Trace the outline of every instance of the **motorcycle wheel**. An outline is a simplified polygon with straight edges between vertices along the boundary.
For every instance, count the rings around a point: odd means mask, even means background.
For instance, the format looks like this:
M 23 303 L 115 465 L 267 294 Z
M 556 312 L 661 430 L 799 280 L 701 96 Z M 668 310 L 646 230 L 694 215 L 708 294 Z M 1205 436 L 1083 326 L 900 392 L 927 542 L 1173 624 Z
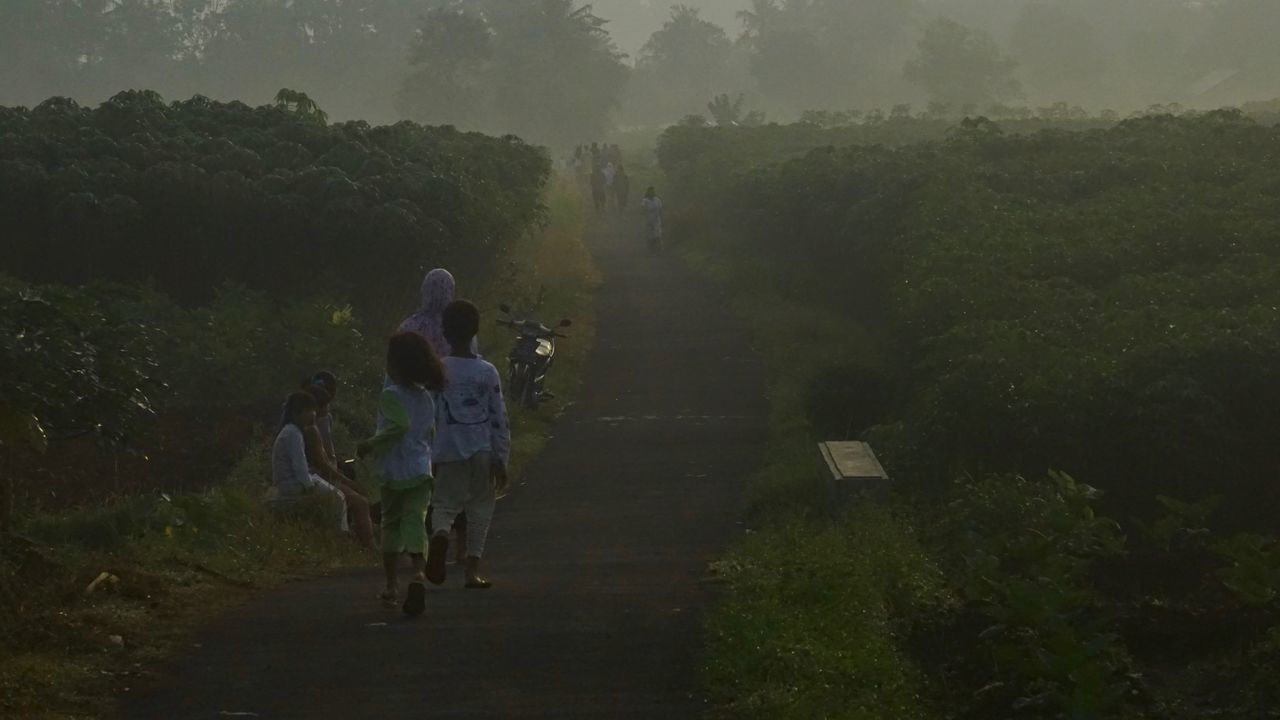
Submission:
M 537 410 L 539 402 L 538 392 L 533 377 L 533 372 L 531 368 L 526 369 L 527 378 L 524 384 L 521 400 L 524 406 L 530 410 Z
M 537 408 L 537 401 L 532 374 L 532 368 L 524 364 L 511 365 L 509 373 L 509 389 L 510 395 L 517 403 L 531 410 Z

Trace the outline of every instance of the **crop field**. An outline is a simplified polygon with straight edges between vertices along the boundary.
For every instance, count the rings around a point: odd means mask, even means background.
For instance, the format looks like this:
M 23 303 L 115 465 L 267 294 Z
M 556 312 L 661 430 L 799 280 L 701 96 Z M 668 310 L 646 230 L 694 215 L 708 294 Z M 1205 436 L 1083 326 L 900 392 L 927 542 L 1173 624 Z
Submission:
M 742 293 L 745 309 L 781 369 L 774 382 L 786 402 L 775 443 L 801 458 L 816 439 L 870 439 L 900 488 L 894 513 L 855 513 L 813 541 L 779 518 L 825 512 L 821 496 L 789 512 L 769 507 L 813 485 L 794 462 L 771 465 L 756 487 L 769 538 L 743 547 L 729 566 L 738 588 L 715 625 L 722 642 L 711 659 L 730 706 L 750 716 L 835 717 L 846 702 L 867 703 L 867 717 L 1204 717 L 1253 717 L 1274 704 L 1280 549 L 1273 536 L 1280 454 L 1280 234 L 1273 211 L 1279 199 L 1280 130 L 1227 110 L 1195 116 L 1151 115 L 1103 127 L 1014 132 L 986 120 L 962 123 L 941 140 L 817 147 L 812 127 L 753 129 L 675 128 L 658 147 L 690 257 Z M 862 639 L 828 631 L 839 610 L 818 583 L 837 583 L 858 585 L 864 572 L 889 578 L 886 588 L 849 602 L 881 618 L 883 653 L 870 657 Z M 877 716 L 882 685 L 863 689 L 856 679 L 873 667 L 894 674 L 898 710 Z M 910 533 L 914 541 L 882 540 L 862 554 L 848 549 L 848 535 Z M 743 633 L 764 631 L 785 614 L 798 635 L 767 633 L 749 649 Z M 785 658 L 790 671 L 753 676 Z M 802 701 L 776 684 L 800 683 Z M 773 547 L 805 546 L 778 556 Z M 777 573 L 779 585 L 758 586 Z

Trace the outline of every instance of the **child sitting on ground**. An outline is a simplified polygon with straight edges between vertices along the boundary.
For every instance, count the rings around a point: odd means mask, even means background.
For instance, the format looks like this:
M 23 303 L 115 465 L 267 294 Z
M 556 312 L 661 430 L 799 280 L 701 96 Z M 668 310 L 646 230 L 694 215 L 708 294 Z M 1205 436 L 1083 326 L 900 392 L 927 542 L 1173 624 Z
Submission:
M 317 418 L 316 427 L 323 441 L 324 449 L 335 464 L 339 464 L 338 456 L 332 430 L 332 414 L 323 408 Z M 329 371 L 321 370 L 303 383 L 303 390 L 314 385 L 324 389 L 330 400 L 330 408 L 337 398 L 338 386 L 336 375 Z
M 406 552 L 411 557 L 415 573 L 402 608 L 406 615 L 416 617 L 425 610 L 425 588 L 426 514 L 432 491 L 432 458 L 431 437 L 435 423 L 435 407 L 431 393 L 442 389 L 445 381 L 444 369 L 427 341 L 414 333 L 402 332 L 390 338 L 386 367 L 388 381 L 381 394 L 376 436 L 360 444 L 359 454 L 373 456 L 381 489 L 383 563 L 387 585 L 380 596 L 385 606 L 395 607 L 399 593 L 398 566 L 400 555 Z
M 318 405 L 311 393 L 295 392 L 288 397 L 284 410 L 284 421 L 273 445 L 272 454 L 272 477 L 278 500 L 288 502 L 296 500 L 309 493 L 316 492 L 330 493 L 340 501 L 339 526 L 343 532 L 349 532 L 346 498 L 339 489 L 311 472 L 307 461 L 305 433 L 308 429 L 314 429 Z
M 365 548 L 374 548 L 374 541 L 369 501 L 356 489 L 351 479 L 342 472 L 327 449 L 322 427 L 327 426 L 330 419 L 330 395 L 323 386 L 310 384 L 304 390 L 316 400 L 317 406 L 316 422 L 303 430 L 307 458 L 311 471 L 342 492 L 350 513 L 350 521 L 357 539 Z
M 479 567 L 496 502 L 495 491 L 506 487 L 510 445 L 510 430 L 498 371 L 493 365 L 475 355 L 472 343 L 479 329 L 480 315 L 475 305 L 466 301 L 455 301 L 445 308 L 442 319 L 444 335 L 451 347 L 451 354 L 443 359 L 448 381 L 437 399 L 436 421 L 437 431 L 434 447 L 435 471 L 432 525 L 436 529 L 431 539 L 426 569 L 426 578 L 436 585 L 444 581 L 450 528 L 456 516 L 465 510 L 468 518 L 466 533 L 465 588 L 486 589 L 492 584 L 479 575 Z

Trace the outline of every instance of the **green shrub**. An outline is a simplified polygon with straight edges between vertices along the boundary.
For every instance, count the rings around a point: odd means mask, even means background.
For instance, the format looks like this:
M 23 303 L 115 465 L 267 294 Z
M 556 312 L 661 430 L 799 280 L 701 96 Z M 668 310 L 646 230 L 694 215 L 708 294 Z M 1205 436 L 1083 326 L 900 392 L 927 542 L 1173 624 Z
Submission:
M 497 138 L 405 122 L 378 128 L 358 121 L 327 126 L 314 115 L 276 106 L 254 107 L 199 98 L 167 104 L 156 93 L 129 90 L 92 109 L 56 97 L 32 109 L 0 107 L 0 223 L 6 228 L 2 271 L 33 281 L 76 285 L 103 279 L 149 285 L 186 305 L 207 301 L 228 280 L 282 299 L 327 295 L 351 302 L 369 316 L 411 304 L 424 267 L 446 258 L 466 272 L 485 272 L 500 248 L 543 217 L 542 195 L 551 167 L 545 152 L 511 137 Z
M 1100 493 L 1060 472 L 1038 482 L 1018 477 L 992 477 L 960 483 L 952 494 L 942 524 L 936 529 L 938 552 L 948 566 L 951 585 L 957 588 L 966 608 L 958 616 L 961 622 L 971 616 L 982 618 L 977 643 L 941 662 L 985 690 L 972 698 L 979 716 L 1011 715 L 1016 712 L 1032 717 L 1116 717 L 1132 702 L 1135 692 L 1131 662 L 1120 639 L 1101 610 L 1102 600 L 1089 588 L 1093 561 L 1113 557 L 1123 552 L 1125 539 L 1117 522 L 1094 514 L 1092 505 Z
M 820 369 L 808 380 L 804 389 L 805 412 L 816 436 L 829 440 L 842 440 L 860 437 L 866 431 L 901 412 L 901 381 L 886 370 L 862 364 L 841 363 Z
M 732 717 L 781 719 L 794 718 L 869 719 L 929 717 L 925 680 L 900 643 L 901 619 L 939 604 L 944 596 L 939 573 L 924 556 L 911 532 L 885 510 L 868 508 L 854 511 L 840 524 L 795 520 L 778 522 L 754 535 L 714 566 L 729 586 L 728 595 L 710 619 L 710 663 L 707 679 L 717 698 Z
M 838 137 L 807 125 L 755 129 L 673 128 L 664 136 L 659 155 L 671 183 L 673 214 L 686 206 L 717 220 L 722 229 L 690 238 L 715 252 L 739 279 L 749 278 L 788 300 L 844 316 L 851 329 L 871 328 L 902 383 L 880 384 L 853 366 L 846 388 L 880 417 L 837 417 L 836 408 L 850 404 L 836 381 L 816 378 L 831 394 L 811 388 L 808 407 L 827 433 L 841 422 L 870 428 L 880 451 L 898 461 L 893 473 L 927 484 L 947 479 L 956 468 L 1038 474 L 1062 465 L 1110 489 L 1109 501 L 1120 514 L 1147 512 L 1156 493 L 1196 497 L 1218 492 L 1235 527 L 1267 527 L 1266 508 L 1276 504 L 1273 448 L 1280 444 L 1280 258 L 1274 207 L 1280 185 L 1271 157 L 1280 150 L 1280 129 L 1262 126 L 1234 111 L 1193 116 L 1148 116 L 1086 131 L 1009 132 L 987 121 L 967 121 L 936 141 L 867 146 L 857 136 L 815 150 L 815 138 Z M 881 390 L 891 385 L 907 389 L 901 398 L 882 403 Z

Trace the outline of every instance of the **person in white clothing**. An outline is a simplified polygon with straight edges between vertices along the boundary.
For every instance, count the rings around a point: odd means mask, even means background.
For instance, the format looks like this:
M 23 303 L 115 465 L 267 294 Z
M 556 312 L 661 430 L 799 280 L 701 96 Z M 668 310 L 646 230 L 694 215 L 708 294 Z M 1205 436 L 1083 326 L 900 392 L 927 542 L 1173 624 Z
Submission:
M 304 392 L 296 392 L 290 395 L 285 405 L 285 421 L 274 442 L 272 453 L 272 471 L 273 483 L 279 502 L 292 502 L 309 493 L 320 492 L 329 494 L 338 499 L 339 513 L 339 527 L 342 532 L 349 532 L 347 505 L 342 491 L 311 472 L 308 464 L 304 431 L 315 426 L 318 403 L 312 395 Z
M 427 579 L 437 584 L 444 581 L 449 538 L 448 530 L 457 514 L 465 511 L 468 518 L 466 533 L 465 587 L 469 589 L 488 589 L 492 584 L 478 573 L 496 503 L 496 492 L 506 487 L 511 443 L 510 428 L 498 371 L 492 364 L 476 356 L 472 349 L 472 341 L 479 329 L 481 315 L 475 305 L 466 301 L 455 301 L 445 308 L 442 318 L 444 335 L 451 346 L 451 354 L 443 359 L 447 380 L 436 401 L 436 433 L 433 449 L 436 466 L 432 516 L 432 527 L 437 529 L 431 539 L 427 560 Z
M 645 220 L 645 237 L 650 249 L 656 251 L 661 247 L 663 232 L 663 204 L 654 187 L 650 186 L 647 190 L 641 202 L 641 207 Z

